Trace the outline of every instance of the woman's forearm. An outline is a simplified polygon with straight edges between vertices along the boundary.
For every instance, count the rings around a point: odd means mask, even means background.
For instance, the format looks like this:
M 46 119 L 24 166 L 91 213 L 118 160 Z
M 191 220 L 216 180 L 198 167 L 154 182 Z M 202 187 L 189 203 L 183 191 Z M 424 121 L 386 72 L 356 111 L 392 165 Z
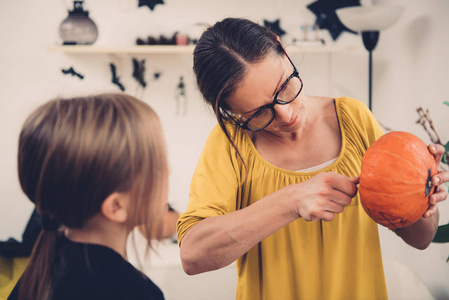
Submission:
M 291 207 L 291 204 L 287 201 L 288 197 L 282 197 L 282 193 L 278 192 L 263 198 L 251 205 L 245 208 L 225 215 L 207 218 L 194 226 L 186 233 L 181 242 L 181 259 L 184 270 L 187 274 L 192 275 L 221 268 L 231 263 L 243 255 L 256 244 L 271 234 L 298 218 Z
M 287 186 L 259 200 L 246 208 L 221 216 L 207 218 L 192 227 L 184 236 L 181 242 L 181 258 L 184 270 L 188 274 L 196 274 L 221 268 L 231 263 L 244 254 L 255 245 L 268 236 L 300 217 L 307 221 L 313 221 L 317 220 L 332 221 L 336 214 L 343 212 L 344 208 L 351 203 L 351 199 L 356 195 L 359 177 L 353 178 L 332 172 L 319 174 L 304 182 Z
M 427 218 L 423 218 L 423 217 L 413 224 L 409 226 L 397 229 L 396 232 L 405 242 L 411 246 L 421 250 L 425 249 L 429 246 L 433 239 L 438 228 L 439 218 L 439 211 L 437 210 L 432 216 Z

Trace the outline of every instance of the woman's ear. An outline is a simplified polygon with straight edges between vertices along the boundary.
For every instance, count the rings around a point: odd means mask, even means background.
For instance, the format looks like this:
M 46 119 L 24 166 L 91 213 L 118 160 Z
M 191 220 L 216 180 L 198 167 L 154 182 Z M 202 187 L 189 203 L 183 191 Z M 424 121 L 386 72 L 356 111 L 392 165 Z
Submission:
M 121 223 L 125 223 L 128 219 L 128 206 L 130 201 L 130 197 L 128 193 L 122 193 L 114 192 L 107 197 L 103 202 L 101 207 L 101 211 L 104 216 L 108 219 L 114 222 Z

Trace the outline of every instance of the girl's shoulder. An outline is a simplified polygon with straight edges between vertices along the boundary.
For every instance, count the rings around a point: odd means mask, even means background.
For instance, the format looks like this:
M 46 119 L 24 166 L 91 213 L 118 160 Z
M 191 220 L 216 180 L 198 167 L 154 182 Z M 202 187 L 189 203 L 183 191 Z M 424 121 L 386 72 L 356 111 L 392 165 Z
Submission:
M 112 249 L 99 245 L 75 243 L 68 241 L 61 250 L 54 283 L 54 292 L 53 299 L 76 299 L 75 295 L 81 299 L 107 299 L 109 294 L 113 299 L 163 299 L 163 295 L 159 288 L 147 277 L 128 262 Z

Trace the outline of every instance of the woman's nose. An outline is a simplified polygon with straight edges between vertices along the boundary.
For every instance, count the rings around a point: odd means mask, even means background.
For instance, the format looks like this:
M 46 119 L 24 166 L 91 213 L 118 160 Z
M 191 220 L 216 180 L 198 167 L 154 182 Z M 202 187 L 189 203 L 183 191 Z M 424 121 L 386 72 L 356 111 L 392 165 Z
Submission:
M 277 120 L 280 121 L 285 122 L 289 122 L 291 118 L 291 111 L 290 104 L 280 105 L 278 104 L 274 106 L 276 117 Z

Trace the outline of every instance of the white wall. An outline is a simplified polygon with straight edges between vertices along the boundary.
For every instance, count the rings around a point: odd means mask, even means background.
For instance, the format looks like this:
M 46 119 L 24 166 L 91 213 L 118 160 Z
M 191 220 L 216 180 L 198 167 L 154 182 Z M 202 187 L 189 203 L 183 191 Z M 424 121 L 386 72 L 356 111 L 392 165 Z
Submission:
M 70 1 L 3 1 L 0 5 L 0 67 L 0 222 L 0 241 L 12 236 L 19 240 L 32 209 L 31 205 L 21 191 L 18 183 L 16 168 L 17 138 L 24 119 L 34 108 L 50 98 L 106 91 L 119 91 L 110 81 L 109 62 L 114 62 L 128 93 L 138 96 L 154 107 L 161 118 L 168 144 L 172 174 L 170 180 L 170 202 L 179 210 L 184 210 L 187 204 L 189 182 L 204 142 L 215 121 L 213 116 L 203 103 L 195 88 L 191 70 L 191 55 L 174 55 L 136 56 L 147 61 L 147 80 L 154 71 L 162 71 L 159 81 L 150 81 L 146 91 L 139 90 L 132 77 L 131 55 L 71 55 L 47 52 L 46 48 L 60 43 L 58 28 L 61 21 L 65 18 Z M 449 2 L 445 0 L 396 0 L 376 2 L 401 5 L 407 8 L 399 22 L 381 34 L 378 46 L 374 52 L 373 112 L 381 122 L 396 130 L 410 131 L 430 143 L 425 131 L 415 123 L 417 116 L 415 109 L 419 106 L 429 108 L 436 127 L 444 143 L 449 139 L 447 124 L 449 109 L 441 103 L 448 100 L 447 70 L 449 70 L 449 32 Z M 281 18 L 281 26 L 289 33 L 283 43 L 300 35 L 299 25 L 314 22 L 314 15 L 304 7 L 312 1 L 278 0 L 274 1 L 244 0 L 215 1 L 201 0 L 165 0 L 166 5 L 158 5 L 153 12 L 146 7 L 137 8 L 137 1 L 127 0 L 87 1 L 87 8 L 99 28 L 98 46 L 132 46 L 137 37 L 164 34 L 169 35 L 178 30 L 189 32 L 196 21 L 212 23 L 227 16 L 247 17 L 256 20 Z M 355 46 L 353 51 L 328 55 L 303 53 L 292 55 L 305 81 L 305 91 L 310 94 L 355 97 L 367 103 L 367 71 L 368 57 L 359 36 L 343 33 L 335 45 L 349 44 Z M 406 246 L 388 230 L 380 228 L 383 256 L 399 262 L 416 273 L 438 299 L 449 298 L 449 265 L 445 263 L 449 249 L 433 243 L 426 251 L 418 251 Z M 179 75 L 186 79 L 189 105 L 187 117 L 176 116 L 174 95 Z M 62 75 L 61 69 L 72 66 L 86 76 L 84 80 Z M 449 202 L 440 206 L 442 224 L 449 222 Z M 326 30 L 321 35 L 333 45 Z
M 375 105 L 374 110 L 375 115 L 386 124 L 396 130 L 404 130 L 415 134 L 430 144 L 430 140 L 423 128 L 413 123 L 419 118 L 415 108 L 421 107 L 429 109 L 435 127 L 444 143 L 449 140 L 449 108 L 441 103 L 448 100 L 449 87 L 448 82 L 449 54 L 449 2 L 444 0 L 432 1 L 383 1 L 379 4 L 393 2 L 398 5 L 406 7 L 403 17 L 395 26 L 381 34 L 378 48 L 375 52 L 375 86 L 380 87 L 374 90 Z M 449 255 L 449 244 L 433 244 L 424 251 L 415 250 L 408 247 L 387 230 L 382 228 L 380 232 L 384 256 L 395 260 L 409 267 L 418 274 L 430 289 L 437 299 L 449 299 L 449 265 L 445 261 Z M 440 207 L 440 224 L 447 224 L 449 220 L 449 201 L 445 201 Z

